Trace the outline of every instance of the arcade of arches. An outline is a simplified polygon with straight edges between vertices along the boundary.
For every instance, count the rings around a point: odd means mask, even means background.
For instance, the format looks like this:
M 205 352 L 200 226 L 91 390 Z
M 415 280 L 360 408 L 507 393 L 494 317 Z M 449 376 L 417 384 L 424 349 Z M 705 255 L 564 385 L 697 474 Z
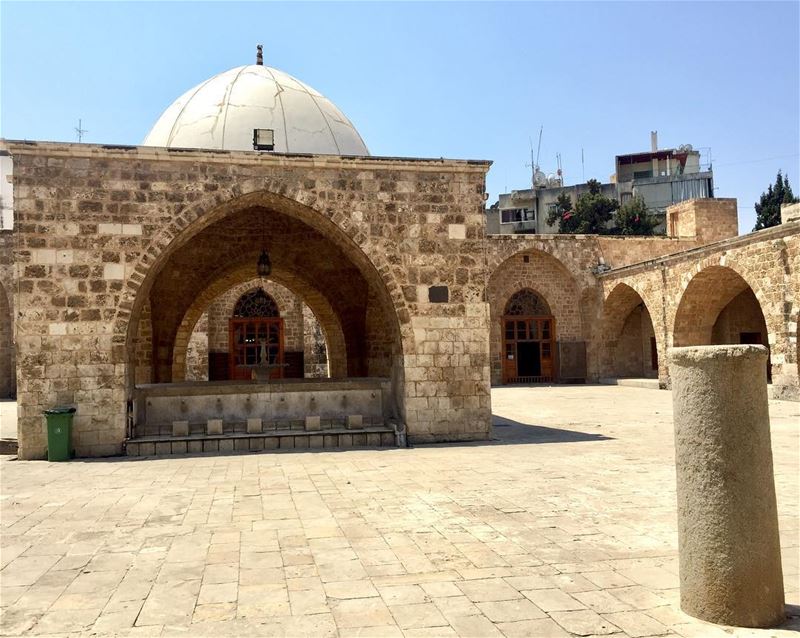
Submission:
M 292 405 L 304 407 L 323 395 L 335 402 L 349 422 L 362 422 L 347 393 L 353 389 L 382 404 L 376 419 L 401 424 L 413 442 L 487 439 L 491 434 L 491 383 L 595 381 L 609 377 L 657 377 L 662 387 L 670 384 L 666 350 L 673 345 L 746 341 L 768 344 L 773 395 L 799 399 L 797 328 L 800 293 L 800 245 L 797 221 L 739 238 L 697 232 L 691 225 L 736 213 L 735 200 L 702 200 L 682 205 L 676 214 L 691 213 L 680 237 L 620 238 L 590 236 L 485 236 L 484 202 L 486 162 L 376 158 L 102 148 L 89 145 L 7 143 L 14 158 L 15 223 L 13 250 L 10 233 L 0 233 L 0 284 L 14 296 L 0 295 L 0 350 L 16 345 L 20 458 L 41 458 L 45 451 L 41 410 L 62 403 L 76 405 L 74 439 L 79 455 L 118 455 L 131 433 L 131 405 L 141 388 L 206 392 L 211 412 L 224 413 L 221 379 L 267 372 L 293 388 Z M 268 277 L 258 279 L 256 264 L 265 249 L 272 263 Z

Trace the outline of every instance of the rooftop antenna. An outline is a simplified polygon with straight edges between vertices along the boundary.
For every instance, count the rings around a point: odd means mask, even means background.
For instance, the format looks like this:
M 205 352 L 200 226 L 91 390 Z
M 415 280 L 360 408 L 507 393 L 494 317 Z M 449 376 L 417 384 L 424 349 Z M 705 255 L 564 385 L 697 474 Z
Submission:
M 77 135 L 78 143 L 82 142 L 82 138 L 84 134 L 88 132 L 88 130 L 82 128 L 82 121 L 83 120 L 79 119 L 78 126 L 74 128 L 75 131 Z
M 557 162 L 557 174 L 561 181 L 561 185 L 564 186 L 565 183 L 563 175 L 562 164 L 561 154 L 557 152 L 556 156 Z
M 256 65 L 264 66 L 263 65 L 263 47 L 260 43 L 259 45 L 258 43 L 257 48 Z
M 539 133 L 537 147 L 537 151 L 535 160 L 534 161 L 533 151 L 532 140 L 529 136 L 530 149 L 531 157 L 531 164 L 529 165 L 531 168 L 531 182 L 532 188 L 535 188 L 535 177 L 536 173 L 539 169 L 539 160 L 543 128 L 543 125 L 541 125 Z
M 581 153 L 582 173 L 582 182 L 584 183 L 586 182 L 585 177 L 585 172 L 584 153 L 584 149 L 582 146 Z
M 537 147 L 536 163 L 536 169 L 539 169 L 539 158 L 541 146 L 542 135 L 543 129 L 543 124 L 540 128 Z
M 526 164 L 526 167 L 531 167 L 531 188 L 535 188 L 535 172 L 536 168 L 534 160 L 532 138 L 529 137 L 530 150 L 530 154 L 531 158 L 530 164 Z

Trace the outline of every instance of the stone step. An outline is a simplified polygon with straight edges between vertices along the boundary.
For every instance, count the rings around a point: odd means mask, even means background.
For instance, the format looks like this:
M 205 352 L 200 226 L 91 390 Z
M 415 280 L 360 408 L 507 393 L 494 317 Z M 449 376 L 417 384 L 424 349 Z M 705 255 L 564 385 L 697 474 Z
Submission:
M 634 387 L 650 389 L 660 389 L 658 378 L 599 378 L 599 383 L 603 385 L 614 385 L 628 387 Z
M 214 453 L 242 451 L 285 450 L 366 447 L 396 447 L 397 438 L 394 428 L 384 427 L 365 427 L 358 430 L 339 428 L 316 431 L 291 430 L 269 431 L 254 434 L 240 433 L 231 433 L 219 435 L 192 434 L 187 436 L 177 436 L 165 435 L 137 437 L 126 440 L 125 451 L 128 456 L 161 456 L 177 454 Z
M 18 443 L 17 439 L 5 438 L 0 438 L 0 455 L 13 455 L 17 454 L 18 448 Z
M 173 423 L 158 423 L 154 424 L 140 423 L 134 426 L 134 438 L 151 437 L 168 437 L 173 435 Z M 286 432 L 302 432 L 307 430 L 305 420 L 285 420 L 281 421 L 264 421 L 261 426 L 263 433 Z M 222 421 L 222 434 L 248 434 L 248 429 L 246 421 Z M 354 429 L 353 427 L 347 428 L 347 418 L 337 419 L 319 419 L 319 431 L 326 431 L 334 429 Z M 199 436 L 207 434 L 208 421 L 188 422 L 188 434 Z M 364 418 L 361 425 L 358 429 L 373 427 L 385 427 L 383 419 L 372 420 Z

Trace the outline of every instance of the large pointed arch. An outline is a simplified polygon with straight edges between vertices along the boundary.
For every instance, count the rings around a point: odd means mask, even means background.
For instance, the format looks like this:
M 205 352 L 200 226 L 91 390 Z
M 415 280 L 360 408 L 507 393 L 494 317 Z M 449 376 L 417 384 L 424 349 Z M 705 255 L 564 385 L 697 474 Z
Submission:
M 325 291 L 324 295 L 336 311 L 348 340 L 348 374 L 365 374 L 369 347 L 359 342 L 357 335 L 368 334 L 367 317 L 372 316 L 381 324 L 385 339 L 394 345 L 381 349 L 398 358 L 404 350 L 400 327 L 409 319 L 403 298 L 383 257 L 367 256 L 355 242 L 361 238 L 348 224 L 338 225 L 329 217 L 291 199 L 262 191 L 241 196 L 202 215 L 196 210 L 194 219 L 187 213 L 156 240 L 135 268 L 135 272 L 144 274 L 132 278 L 123 294 L 129 301 L 122 304 L 115 330 L 125 328 L 128 355 L 138 319 L 148 298 L 153 315 L 155 380 L 169 380 L 171 373 L 172 344 L 185 314 L 197 295 L 228 271 L 255 262 L 261 241 L 269 242 L 276 278 L 291 277 Z M 212 239 L 231 244 L 211 257 L 206 249 L 202 259 L 195 259 L 199 244 Z M 169 310 L 158 311 L 156 301 L 166 294 L 174 295 Z M 400 367 L 384 361 L 381 372 L 387 374 Z M 269 230 L 265 240 L 257 231 L 265 225 Z M 224 266 L 207 267 L 208 260 Z M 228 242 L 238 228 L 240 232 L 236 239 Z M 245 233 L 248 222 L 251 230 Z

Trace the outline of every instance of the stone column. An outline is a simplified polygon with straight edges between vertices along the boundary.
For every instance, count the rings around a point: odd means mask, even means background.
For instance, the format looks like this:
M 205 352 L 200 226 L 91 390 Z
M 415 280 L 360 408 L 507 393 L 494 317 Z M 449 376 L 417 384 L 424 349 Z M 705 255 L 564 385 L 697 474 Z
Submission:
M 771 446 L 766 379 L 767 348 L 759 345 L 724 345 L 674 348 L 670 351 L 676 454 L 681 606 L 686 613 L 709 622 L 746 627 L 772 627 L 784 621 L 784 596 Z

